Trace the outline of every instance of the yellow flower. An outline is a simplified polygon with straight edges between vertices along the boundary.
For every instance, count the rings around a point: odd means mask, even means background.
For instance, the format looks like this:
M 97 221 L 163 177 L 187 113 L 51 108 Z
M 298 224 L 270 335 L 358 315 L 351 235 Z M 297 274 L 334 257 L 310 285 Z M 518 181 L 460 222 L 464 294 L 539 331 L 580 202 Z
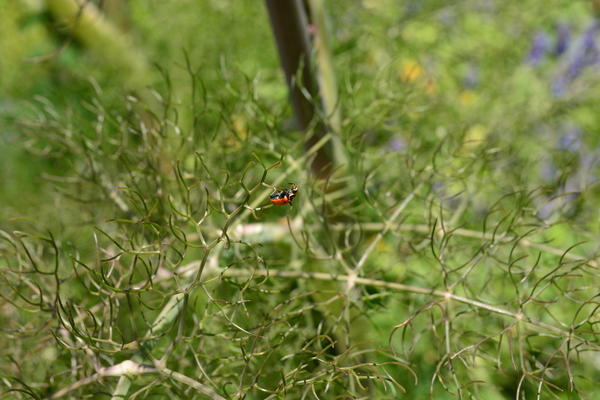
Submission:
M 417 80 L 423 73 L 423 69 L 417 62 L 413 61 L 409 61 L 401 68 L 400 76 L 403 81 L 409 82 L 413 82 Z

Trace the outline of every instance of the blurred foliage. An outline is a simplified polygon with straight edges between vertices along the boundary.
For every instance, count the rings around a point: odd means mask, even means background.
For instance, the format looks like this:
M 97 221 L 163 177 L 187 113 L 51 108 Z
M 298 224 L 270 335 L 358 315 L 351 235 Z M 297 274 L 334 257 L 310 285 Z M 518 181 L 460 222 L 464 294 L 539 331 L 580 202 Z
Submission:
M 91 2 L 147 61 L 146 86 L 133 85 L 106 56 L 62 29 L 43 1 L 0 1 L 0 69 L 1 185 L 0 344 L 0 393 L 17 398 L 83 397 L 260 398 L 593 398 L 598 395 L 598 244 L 598 105 L 600 69 L 600 30 L 587 3 L 567 1 L 359 1 L 324 2 L 342 115 L 340 136 L 349 161 L 326 182 L 316 181 L 308 172 L 312 152 L 303 148 L 308 133 L 289 131 L 290 109 L 265 10 L 253 2 L 144 0 Z M 291 181 L 301 186 L 293 207 L 269 206 L 268 194 Z

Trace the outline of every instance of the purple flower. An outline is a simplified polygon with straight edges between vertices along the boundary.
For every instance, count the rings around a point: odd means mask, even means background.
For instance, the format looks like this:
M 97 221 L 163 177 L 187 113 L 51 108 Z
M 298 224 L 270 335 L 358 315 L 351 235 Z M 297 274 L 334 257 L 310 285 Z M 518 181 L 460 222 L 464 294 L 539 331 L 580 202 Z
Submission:
M 576 125 L 572 123 L 568 123 L 563 126 L 563 134 L 559 138 L 558 147 L 563 150 L 566 150 L 570 152 L 574 152 L 580 149 L 581 145 L 581 129 Z
M 396 152 L 403 152 L 406 150 L 407 146 L 407 142 L 403 139 L 397 136 L 394 136 L 388 143 L 388 147 L 391 151 Z
M 586 30 L 583 35 L 583 39 L 584 47 L 585 50 L 588 50 L 592 48 L 596 49 L 596 39 L 595 37 L 598 30 L 598 23 L 595 19 Z
M 571 81 L 578 77 L 585 67 L 598 63 L 600 59 L 599 57 L 600 53 L 596 42 L 597 24 L 595 20 L 588 29 L 580 36 L 579 44 L 571 60 L 567 67 L 566 74 L 567 78 Z
M 547 220 L 553 215 L 555 211 L 558 207 L 558 200 L 554 199 L 545 198 L 544 201 L 547 201 L 543 204 L 540 204 L 539 208 L 536 214 L 538 218 L 542 219 L 543 220 Z
M 566 93 L 566 89 L 568 85 L 568 82 L 566 77 L 562 75 L 558 77 L 557 77 L 553 83 L 552 88 L 552 93 L 554 97 L 559 98 L 563 97 Z
M 559 56 L 565 53 L 569 45 L 570 33 L 568 25 L 564 23 L 559 23 L 556 28 L 557 34 L 557 38 L 554 50 L 554 55 Z
M 470 64 L 466 72 L 464 73 L 463 78 L 463 83 L 464 87 L 468 89 L 472 89 L 477 86 L 477 85 L 479 81 L 479 72 L 478 68 Z
M 549 51 L 551 46 L 551 42 L 550 39 L 546 33 L 539 31 L 534 37 L 528 57 L 528 63 L 534 66 L 539 65 L 543 60 L 545 56 Z
M 574 45 L 573 50 L 567 53 L 566 67 L 564 67 L 562 72 L 555 79 L 552 90 L 555 97 L 561 97 L 565 94 L 569 84 L 582 74 L 585 68 L 595 65 L 600 64 L 600 50 L 597 43 L 596 38 L 598 31 L 598 23 L 594 20 L 591 25 L 581 34 Z
M 581 189 L 574 179 L 570 178 L 565 185 L 558 190 L 555 195 L 549 198 L 547 197 L 544 199 L 545 203 L 540 204 L 537 214 L 538 218 L 545 220 L 547 220 L 559 211 L 568 212 L 572 211 L 573 203 L 576 200 L 581 196 Z

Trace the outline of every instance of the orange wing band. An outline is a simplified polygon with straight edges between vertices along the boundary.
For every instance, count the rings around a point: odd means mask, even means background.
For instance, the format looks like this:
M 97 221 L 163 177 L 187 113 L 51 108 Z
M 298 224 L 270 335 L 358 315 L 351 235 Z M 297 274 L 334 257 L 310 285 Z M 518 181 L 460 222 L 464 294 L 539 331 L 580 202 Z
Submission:
M 289 203 L 290 202 L 288 198 L 279 198 L 275 199 L 271 199 L 271 202 L 276 205 L 284 205 Z

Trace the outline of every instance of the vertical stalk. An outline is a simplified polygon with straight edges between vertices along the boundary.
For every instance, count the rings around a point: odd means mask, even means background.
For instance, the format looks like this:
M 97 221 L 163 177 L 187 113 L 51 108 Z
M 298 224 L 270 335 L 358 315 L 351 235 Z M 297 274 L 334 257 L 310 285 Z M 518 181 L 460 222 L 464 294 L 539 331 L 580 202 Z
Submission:
M 309 36 L 309 24 L 303 0 L 266 0 L 266 4 L 279 55 L 289 90 L 292 105 L 295 117 L 300 129 L 307 131 L 314 122 L 313 133 L 304 146 L 309 149 L 324 136 L 326 129 L 322 121 L 315 120 L 318 108 L 322 107 L 318 87 L 318 80 L 312 66 L 312 48 Z M 326 178 L 332 170 L 333 162 L 331 144 L 320 149 L 316 154 L 311 167 L 314 174 L 321 178 Z

